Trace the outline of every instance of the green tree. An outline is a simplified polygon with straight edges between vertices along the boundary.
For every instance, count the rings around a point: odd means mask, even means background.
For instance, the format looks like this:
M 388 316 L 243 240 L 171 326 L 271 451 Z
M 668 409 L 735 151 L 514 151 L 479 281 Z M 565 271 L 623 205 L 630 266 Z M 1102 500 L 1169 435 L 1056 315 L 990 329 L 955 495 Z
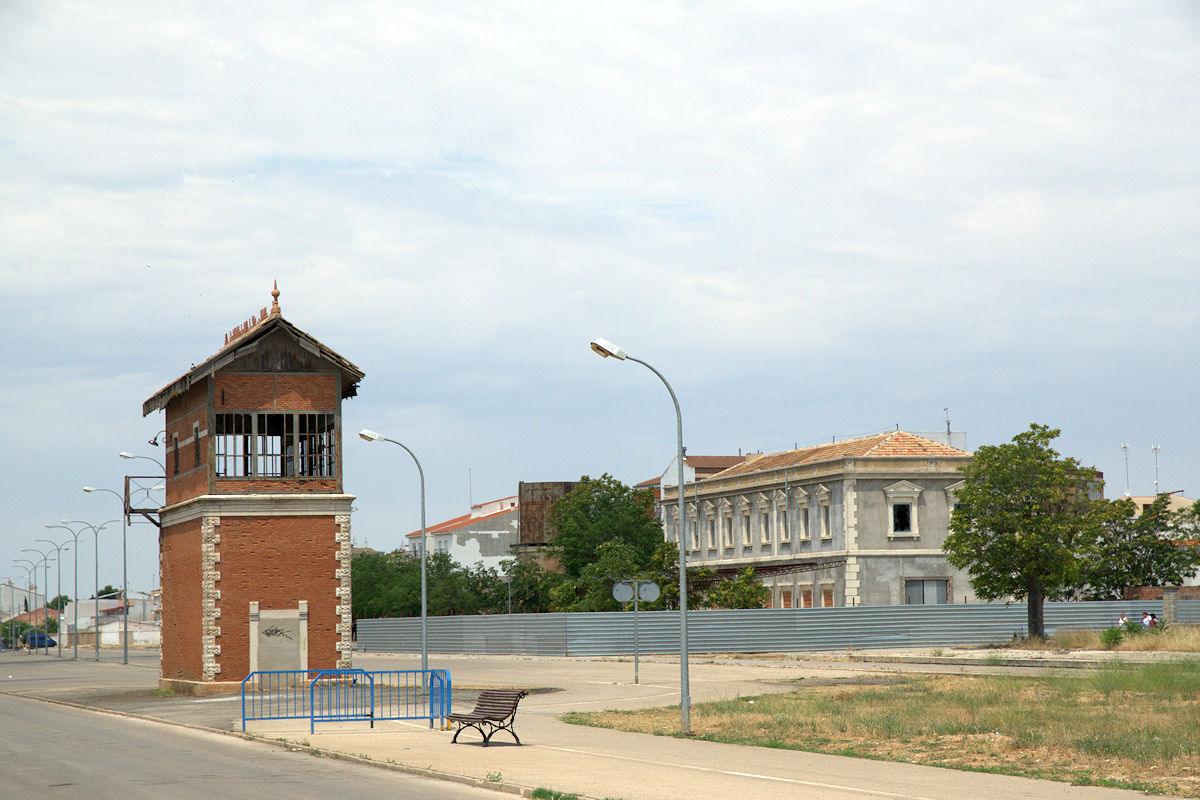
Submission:
M 979 447 L 971 464 L 963 468 L 963 486 L 957 492 L 949 533 L 943 547 L 952 566 L 967 569 L 974 592 L 985 600 L 1012 598 L 1027 601 L 1028 636 L 1036 638 L 1044 637 L 1044 600 L 1064 597 L 1080 585 L 1079 543 L 1090 539 L 1089 526 L 1096 524 L 1089 493 L 1099 484 L 1096 471 L 1056 452 L 1050 445 L 1061 431 L 1035 423 L 1004 445 Z
M 1161 494 L 1139 516 L 1134 502 L 1127 498 L 1097 503 L 1095 508 L 1096 522 L 1093 539 L 1088 542 L 1082 555 L 1083 563 L 1082 578 L 1086 595 L 1092 599 L 1123 599 L 1126 589 L 1133 587 L 1179 585 L 1194 574 L 1200 565 L 1200 548 L 1176 543 L 1189 538 L 1188 522 L 1195 510 L 1172 513 L 1168 509 L 1169 495 Z
M 770 597 L 771 591 L 757 576 L 753 567 L 748 567 L 733 578 L 727 578 L 712 586 L 706 594 L 704 602 L 705 607 L 719 609 L 747 609 L 764 607 Z
M 562 566 L 564 575 L 569 579 L 577 579 L 594 559 L 601 545 L 610 541 L 622 541 L 633 547 L 636 563 L 643 564 L 649 560 L 663 540 L 662 526 L 653 516 L 653 497 L 650 491 L 634 489 L 605 474 L 595 480 L 585 475 L 573 490 L 557 500 L 552 507 L 550 521 L 556 533 L 548 548 Z
M 48 607 L 60 612 L 64 610 L 71 601 L 71 599 L 68 595 L 60 594 L 48 602 Z
M 528 613 L 545 612 L 551 610 L 551 592 L 563 579 L 561 574 L 548 570 L 538 559 L 525 557 L 502 561 L 501 564 L 505 578 L 505 607 L 508 608 L 508 600 L 511 595 L 511 607 L 514 613 Z

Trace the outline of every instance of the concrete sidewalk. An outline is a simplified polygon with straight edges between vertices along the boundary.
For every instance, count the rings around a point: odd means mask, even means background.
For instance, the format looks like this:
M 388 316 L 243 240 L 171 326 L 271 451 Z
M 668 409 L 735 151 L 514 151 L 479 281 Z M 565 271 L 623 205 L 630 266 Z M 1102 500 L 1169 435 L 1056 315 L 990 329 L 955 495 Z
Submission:
M 515 686 L 532 690 L 519 707 L 515 728 L 524 746 L 518 746 L 500 733 L 486 749 L 471 730 L 451 745 L 452 731 L 432 730 L 424 723 L 323 723 L 310 735 L 308 721 L 252 722 L 249 732 L 258 738 L 369 761 L 379 765 L 527 795 L 537 786 L 597 799 L 660 800 L 679 798 L 802 796 L 824 800 L 883 798 L 942 800 L 995 796 L 1054 799 L 1142 797 L 1141 793 L 926 767 L 676 738 L 625 733 L 565 724 L 557 717 L 570 710 L 621 709 L 678 704 L 679 665 L 669 658 L 642 658 L 639 683 L 634 685 L 632 660 L 511 657 L 430 656 L 431 667 L 449 669 L 455 687 Z M 217 730 L 240 731 L 240 704 L 236 698 L 157 697 L 157 663 L 146 658 L 128 666 L 0 653 L 0 686 L 4 691 Z M 693 703 L 789 690 L 797 680 L 912 671 L 990 672 L 1029 668 L 1001 664 L 986 651 L 895 652 L 875 654 L 890 661 L 846 661 L 871 654 L 805 654 L 801 657 L 693 657 L 689 674 Z M 355 654 L 355 665 L 370 670 L 415 669 L 418 657 L 386 654 Z M 1021 659 L 1041 665 L 1053 660 L 1044 654 Z M 1095 663 L 1096 657 L 1076 656 L 1072 664 Z M 469 699 L 455 703 L 455 710 L 471 707 Z M 955 663 L 930 663 L 939 659 L 953 659 Z

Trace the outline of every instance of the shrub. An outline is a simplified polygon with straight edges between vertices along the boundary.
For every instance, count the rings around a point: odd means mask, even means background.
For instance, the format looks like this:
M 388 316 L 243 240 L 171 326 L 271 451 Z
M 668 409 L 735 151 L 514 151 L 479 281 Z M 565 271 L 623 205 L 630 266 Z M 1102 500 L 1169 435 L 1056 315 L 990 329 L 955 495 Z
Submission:
M 1123 638 L 1123 633 L 1121 629 L 1116 627 L 1109 627 L 1100 632 L 1100 639 L 1103 645 L 1108 649 L 1112 649 L 1118 646 L 1121 642 Z

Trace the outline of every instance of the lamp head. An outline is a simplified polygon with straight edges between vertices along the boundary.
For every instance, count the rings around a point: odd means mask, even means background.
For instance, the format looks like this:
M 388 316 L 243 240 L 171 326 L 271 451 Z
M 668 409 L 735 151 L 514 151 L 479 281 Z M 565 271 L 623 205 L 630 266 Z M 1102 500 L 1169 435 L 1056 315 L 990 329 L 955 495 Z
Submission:
M 137 457 L 133 454 L 125 451 L 120 451 L 119 456 L 123 459 L 133 459 Z
M 83 486 L 83 491 L 89 493 L 93 492 L 97 490 L 96 487 L 87 486 Z
M 591 349 L 599 355 L 603 357 L 614 357 L 620 360 L 625 360 L 628 354 L 623 349 L 603 338 L 595 338 L 590 343 Z
M 363 429 L 359 432 L 359 436 L 366 441 L 382 441 L 386 440 L 386 437 L 379 433 L 368 429 Z

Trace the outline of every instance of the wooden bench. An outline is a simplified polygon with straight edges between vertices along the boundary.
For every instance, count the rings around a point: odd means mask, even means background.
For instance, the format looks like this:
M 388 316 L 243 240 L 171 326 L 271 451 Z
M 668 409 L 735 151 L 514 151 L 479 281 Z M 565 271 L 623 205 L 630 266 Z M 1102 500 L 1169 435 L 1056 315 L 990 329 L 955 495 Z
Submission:
M 459 734 L 466 728 L 475 728 L 483 737 L 483 745 L 487 746 L 491 737 L 500 730 L 507 730 L 520 746 L 520 741 L 513 729 L 517 707 L 521 699 L 527 695 L 527 691 L 511 689 L 486 689 L 481 691 L 474 709 L 470 712 L 448 714 L 447 719 L 459 725 L 451 742 L 455 743 Z

